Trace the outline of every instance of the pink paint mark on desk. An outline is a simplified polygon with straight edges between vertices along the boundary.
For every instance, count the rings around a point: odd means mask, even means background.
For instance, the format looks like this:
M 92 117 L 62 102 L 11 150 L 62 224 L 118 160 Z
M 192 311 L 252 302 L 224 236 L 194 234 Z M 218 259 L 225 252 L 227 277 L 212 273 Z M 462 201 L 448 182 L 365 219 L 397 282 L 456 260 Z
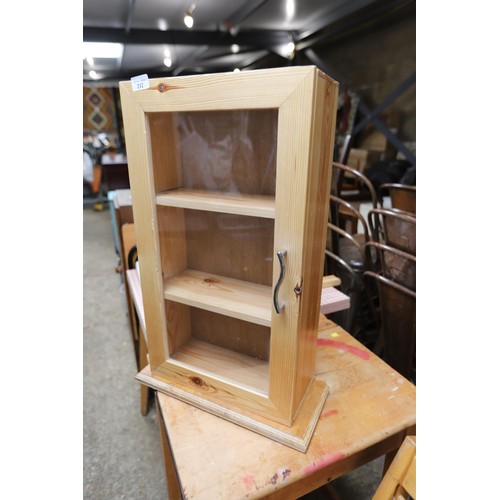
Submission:
M 243 482 L 247 491 L 251 491 L 255 489 L 255 485 L 254 478 L 252 475 L 247 475 L 243 477 Z
M 304 473 L 307 474 L 314 472 L 315 470 L 323 468 L 340 460 L 346 457 L 342 452 L 336 452 L 327 455 L 322 459 L 314 462 L 308 466 L 303 469 Z
M 365 360 L 369 360 L 370 354 L 366 351 L 356 347 L 340 341 L 328 339 L 318 338 L 317 343 L 318 346 L 328 346 L 336 348 L 343 351 L 346 351 L 359 357 Z
M 338 414 L 338 410 L 336 409 L 332 409 L 320 415 L 320 418 L 325 418 L 334 415 Z

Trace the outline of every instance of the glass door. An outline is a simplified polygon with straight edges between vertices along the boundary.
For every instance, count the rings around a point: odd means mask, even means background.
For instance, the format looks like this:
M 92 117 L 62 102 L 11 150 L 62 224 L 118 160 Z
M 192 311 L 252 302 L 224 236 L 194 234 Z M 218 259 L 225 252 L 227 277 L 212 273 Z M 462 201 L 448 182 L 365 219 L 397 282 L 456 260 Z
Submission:
M 269 393 L 269 368 L 272 312 L 273 258 L 275 214 L 277 130 L 278 110 L 201 111 L 152 114 L 149 128 L 161 126 L 155 133 L 173 145 L 162 163 L 158 157 L 153 168 L 156 187 L 156 203 L 168 339 L 169 363 L 213 377 L 265 396 Z

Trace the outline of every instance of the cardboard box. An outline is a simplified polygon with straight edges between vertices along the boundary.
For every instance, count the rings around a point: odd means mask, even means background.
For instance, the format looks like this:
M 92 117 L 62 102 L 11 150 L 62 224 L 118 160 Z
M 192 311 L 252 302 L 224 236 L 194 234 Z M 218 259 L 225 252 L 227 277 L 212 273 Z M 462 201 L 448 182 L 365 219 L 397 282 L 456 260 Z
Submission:
M 394 159 L 397 153 L 396 148 L 391 144 L 383 133 L 377 130 L 371 132 L 364 137 L 360 143 L 361 148 L 369 151 L 376 152 L 380 153 L 380 159 L 385 160 Z M 396 133 L 396 129 L 391 129 L 392 133 Z
M 371 151 L 367 149 L 351 148 L 348 157 L 347 161 L 347 165 L 361 172 L 363 172 L 368 167 L 381 160 L 380 159 L 381 153 L 377 151 Z

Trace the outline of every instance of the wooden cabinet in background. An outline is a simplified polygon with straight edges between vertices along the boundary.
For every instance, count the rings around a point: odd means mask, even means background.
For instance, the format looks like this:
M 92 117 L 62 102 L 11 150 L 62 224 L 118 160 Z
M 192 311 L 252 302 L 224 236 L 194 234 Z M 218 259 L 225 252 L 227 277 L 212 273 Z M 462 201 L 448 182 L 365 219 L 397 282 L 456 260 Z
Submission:
M 314 377 L 316 346 L 322 284 L 327 214 L 338 85 L 313 66 L 306 66 L 221 74 L 151 79 L 147 89 L 134 91 L 131 82 L 120 83 L 126 143 L 138 250 L 150 365 L 137 377 L 143 383 L 245 426 L 302 451 L 306 449 L 328 392 L 326 384 Z

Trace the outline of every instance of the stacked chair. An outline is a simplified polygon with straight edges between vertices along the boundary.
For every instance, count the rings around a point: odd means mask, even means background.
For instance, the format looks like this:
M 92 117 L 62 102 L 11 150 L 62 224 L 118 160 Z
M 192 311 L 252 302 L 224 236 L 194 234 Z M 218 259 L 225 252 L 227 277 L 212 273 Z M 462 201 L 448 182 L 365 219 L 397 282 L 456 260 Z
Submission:
M 351 305 L 349 309 L 332 314 L 330 318 L 375 352 L 404 377 L 416 384 L 416 201 L 416 187 L 397 184 L 382 184 L 377 193 L 369 179 L 362 173 L 342 163 L 332 162 L 332 184 L 327 232 L 327 247 L 325 251 L 325 274 L 334 274 L 341 279 L 340 290 L 350 297 Z M 369 207 L 364 217 L 357 203 L 367 203 Z M 383 196 L 390 196 L 391 207 L 383 207 Z M 349 185 L 354 185 L 355 189 L 349 189 Z
M 379 186 L 379 195 L 381 198 L 386 194 L 388 195 L 391 201 L 391 208 L 411 213 L 416 215 L 416 186 L 412 186 L 394 183 L 386 183 Z
M 370 309 L 370 301 L 366 293 L 364 278 L 364 273 L 368 269 L 365 253 L 366 245 L 371 239 L 368 223 L 356 205 L 361 201 L 367 201 L 372 209 L 379 207 L 376 192 L 368 178 L 355 169 L 341 163 L 333 162 L 332 167 L 332 186 L 330 198 L 330 208 L 327 229 L 327 243 L 325 265 L 325 273 L 337 275 L 341 280 L 340 290 L 350 297 L 351 305 L 349 309 L 331 315 L 330 319 L 344 328 L 366 345 L 373 341 L 373 331 L 375 324 L 373 313 Z M 346 190 L 345 186 L 350 183 L 356 186 L 356 193 L 353 197 L 353 189 Z
M 391 191 L 391 206 L 394 201 L 397 206 L 388 208 L 375 208 L 369 211 L 367 216 L 371 239 L 365 246 L 365 253 L 368 269 L 364 272 L 365 286 L 370 290 L 369 294 L 372 300 L 372 306 L 377 312 L 377 317 L 380 330 L 375 350 L 388 364 L 409 380 L 416 384 L 416 365 L 415 361 L 416 347 L 416 212 L 415 207 L 416 187 L 407 191 L 413 198 L 413 204 L 398 202 L 398 198 L 393 197 Z M 379 190 L 385 189 L 383 184 Z

